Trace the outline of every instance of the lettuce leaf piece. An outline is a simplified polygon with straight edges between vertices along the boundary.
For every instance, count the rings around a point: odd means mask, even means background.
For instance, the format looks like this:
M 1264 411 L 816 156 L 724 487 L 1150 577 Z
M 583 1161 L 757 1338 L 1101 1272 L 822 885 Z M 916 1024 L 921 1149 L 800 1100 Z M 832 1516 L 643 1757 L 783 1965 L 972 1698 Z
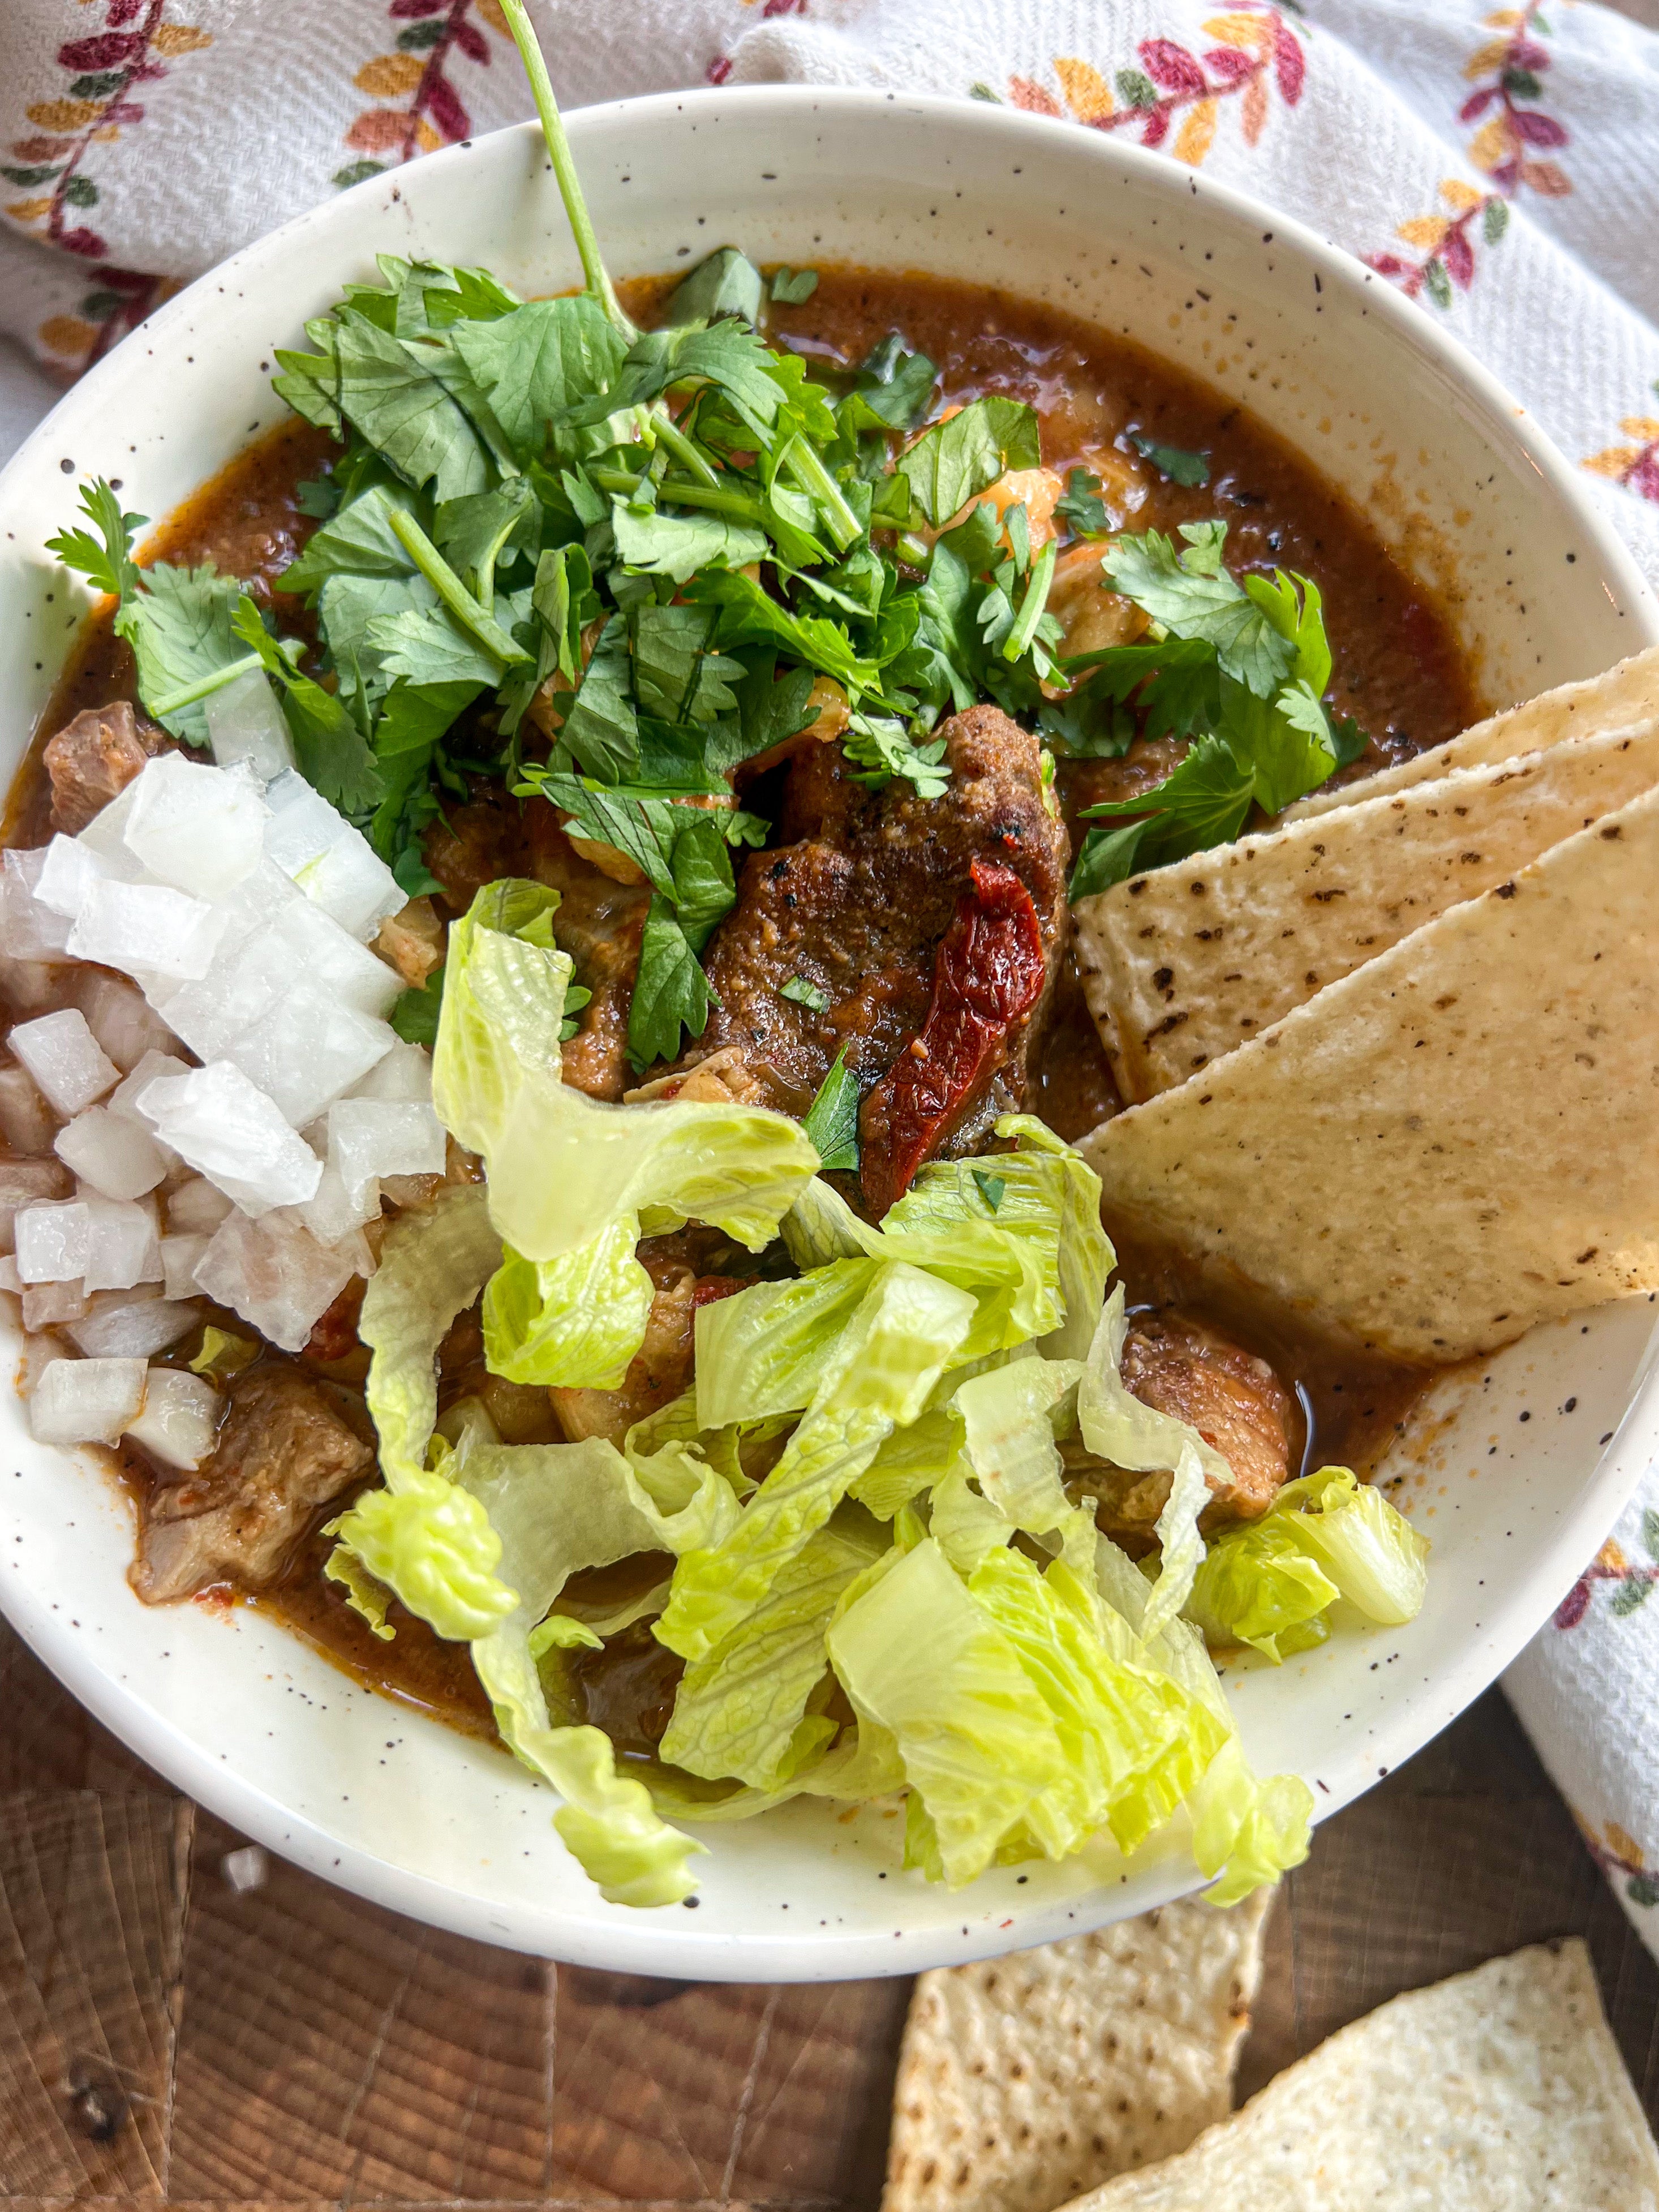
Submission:
M 1212 1644 L 1246 1644 L 1275 1662 L 1324 1638 L 1321 1618 L 1340 1594 L 1336 1584 L 1281 1518 L 1271 1511 L 1261 1520 L 1229 1531 L 1211 1543 L 1185 1603 L 1184 1612 Z
M 644 1339 L 653 1295 L 653 1279 L 635 1255 L 639 1237 L 638 1216 L 623 1215 L 586 1243 L 552 1261 L 532 1261 L 508 1247 L 484 1294 L 483 1316 L 485 1357 L 491 1372 L 519 1384 L 609 1389 L 618 1389 Z
M 1225 1737 L 1223 1727 L 1164 1672 L 1112 1656 L 1103 1641 L 1091 1594 L 1061 1561 L 1042 1572 L 1019 1552 L 999 1548 L 983 1560 L 969 1579 L 968 1589 L 1013 1647 L 1026 1676 L 1039 1691 L 1063 1748 L 1062 1773 L 1036 1794 L 1023 1816 L 1024 1826 L 1048 1857 L 1066 1856 L 1105 1824 L 1121 1849 L 1130 1852 L 1169 1817 L 1196 1784 Z
M 714 1538 L 735 1519 L 736 1502 L 721 1478 L 676 1445 L 635 1464 L 605 1438 L 562 1446 L 506 1446 L 489 1441 L 475 1427 L 450 1457 L 449 1469 L 487 1516 L 520 1601 L 513 1612 L 472 1643 L 472 1657 L 504 1741 L 525 1764 L 550 1781 L 566 1800 L 553 1822 L 561 1838 L 610 1901 L 643 1906 L 676 1902 L 694 1887 L 688 1860 L 701 1848 L 665 1825 L 641 1783 L 617 1774 L 611 1743 L 595 1726 L 553 1726 L 536 1662 L 551 1644 L 595 1640 L 593 1632 L 574 1621 L 549 1624 L 548 1614 L 570 1575 L 584 1568 Z
M 926 1411 L 907 1427 L 897 1429 L 883 1442 L 867 1468 L 853 1484 L 849 1494 L 878 1520 L 889 1521 L 925 1492 L 933 1489 L 935 1513 L 938 1510 L 938 1487 L 953 1473 L 961 1453 L 963 1431 L 960 1416 L 948 1407 Z
M 839 1333 L 807 1409 L 778 1462 L 744 1510 L 736 1528 L 721 1546 L 681 1559 L 668 1607 L 655 1628 L 658 1639 L 690 1661 L 703 1658 L 726 1640 L 769 1591 L 781 1571 L 821 1528 L 890 1432 L 915 1419 L 973 1322 L 974 1304 L 969 1295 L 913 1267 L 892 1263 L 875 1270 L 859 1307 Z
M 878 1557 L 884 1540 L 871 1523 L 855 1518 L 820 1530 L 781 1571 L 765 1598 L 714 1651 L 689 1664 L 677 1694 L 672 1717 L 660 1746 L 663 1759 L 707 1779 L 732 1778 L 762 1790 L 773 1790 L 834 1740 L 839 1724 L 813 1707 L 818 1692 L 830 1686 L 825 1632 L 842 1594 Z
M 1204 1874 L 1219 1876 L 1204 1893 L 1206 1901 L 1218 1907 L 1236 1903 L 1265 1883 L 1272 1883 L 1307 1857 L 1313 1798 L 1306 1784 L 1296 1777 L 1279 1776 L 1259 1781 L 1250 1773 L 1236 1735 L 1212 1759 L 1192 1799 L 1194 1856 Z
M 1211 1642 L 1249 1644 L 1275 1662 L 1325 1639 L 1325 1610 L 1340 1596 L 1377 1625 L 1400 1625 L 1415 1617 L 1425 1595 L 1428 1542 L 1380 1492 L 1345 1468 L 1328 1467 L 1285 1486 L 1266 1515 L 1212 1541 L 1185 1608 Z
M 531 1261 L 556 1261 L 634 1213 L 649 1235 L 696 1219 L 718 1227 L 751 1251 L 762 1249 L 817 1167 L 817 1154 L 791 1118 L 763 1109 L 678 1100 L 614 1107 L 562 1085 L 559 1030 L 572 963 L 564 953 L 518 933 L 537 912 L 550 910 L 543 886 L 508 878 L 486 887 L 450 933 L 444 1001 L 434 1058 L 434 1103 L 447 1127 L 486 1161 L 490 1213 L 506 1243 Z
M 1281 1489 L 1267 1518 L 1283 1520 L 1299 1542 L 1314 1553 L 1344 1597 L 1370 1620 L 1379 1625 L 1400 1625 L 1417 1617 L 1426 1593 L 1426 1562 L 1431 1546 L 1379 1490 L 1342 1467 L 1326 1467 Z
M 933 1490 L 930 1502 L 929 1533 L 952 1568 L 965 1577 L 970 1576 L 991 1552 L 1009 1543 L 1015 1532 L 1015 1524 L 972 1480 L 965 1463 L 951 1468 Z
M 364 1297 L 359 1334 L 373 1352 L 366 1398 L 380 1437 L 384 1486 L 364 1492 L 331 1528 L 364 1569 L 447 1639 L 463 1640 L 485 1634 L 519 1604 L 519 1595 L 497 1573 L 501 1542 L 478 1500 L 427 1464 L 437 1419 L 436 1353 L 454 1318 L 475 1299 L 500 1258 L 500 1243 L 489 1218 L 483 1191 L 473 1186 L 442 1192 L 430 1206 L 404 1216 L 387 1231 L 378 1269 Z
M 1058 1529 L 1073 1510 L 1063 1491 L 1061 1460 L 1055 1440 L 1055 1419 L 1069 1411 L 1066 1401 L 1080 1379 L 1081 1364 L 1027 1357 L 964 1381 L 951 1401 L 963 1426 L 963 1453 L 985 1498 L 1014 1526 L 1036 1536 Z
M 805 1409 L 816 1398 L 841 1337 L 866 1297 L 877 1271 L 872 1261 L 841 1261 L 792 1280 L 759 1284 L 701 1308 L 696 1317 L 696 1392 L 698 1425 L 710 1429 Z
M 971 1880 L 992 1863 L 999 1845 L 1040 1792 L 1065 1781 L 1066 1753 L 1042 1696 L 1024 1671 L 1012 1645 L 930 1538 L 916 1546 L 859 1598 L 829 1630 L 828 1646 L 834 1668 L 863 1725 L 875 1723 L 893 1735 L 906 1778 L 932 1820 L 942 1877 L 955 1888 Z

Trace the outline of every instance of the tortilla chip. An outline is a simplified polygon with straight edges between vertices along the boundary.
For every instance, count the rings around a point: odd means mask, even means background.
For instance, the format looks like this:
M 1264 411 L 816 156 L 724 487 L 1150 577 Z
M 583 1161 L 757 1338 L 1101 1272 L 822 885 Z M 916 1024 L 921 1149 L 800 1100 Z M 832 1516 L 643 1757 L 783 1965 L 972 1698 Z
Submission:
M 1121 2177 L 1079 2201 L 1073 2212 L 1376 2212 L 1378 2206 L 1432 2207 L 1444 2212 L 1650 2212 L 1659 2206 L 1659 2154 L 1607 2024 L 1584 1944 L 1574 1938 L 1559 1947 L 1533 1947 L 1438 1984 L 1400 1996 L 1337 2033 L 1181 2154 L 1143 2172 Z
M 1430 922 L 1181 1085 L 1103 1124 L 1079 1148 L 1102 1177 L 1108 1231 L 1145 1246 L 1171 1248 L 1285 1310 L 1399 1358 L 1438 1364 L 1497 1347 L 1551 1316 L 1659 1285 L 1659 790 L 1559 843 L 1510 880 Z
M 1399 790 L 1468 766 L 1498 763 L 1555 744 L 1564 738 L 1649 724 L 1659 716 L 1659 646 L 1624 660 L 1601 676 L 1552 690 L 1474 726 L 1444 744 L 1358 781 L 1312 794 L 1287 811 L 1282 819 L 1288 822 Z
M 1109 2177 L 1174 2154 L 1230 2110 L 1232 2069 L 1261 1973 L 1262 1929 L 1273 1893 L 1265 1890 L 1225 1911 L 1188 1899 L 1101 1930 L 1002 1959 L 927 1972 L 919 1978 L 907 2021 L 896 2086 L 884 2212 L 1045 2212 Z
M 1659 783 L 1659 719 L 1643 729 L 1577 737 L 1514 762 L 1474 767 L 1212 850 L 1117 884 L 1075 908 L 1079 970 L 1121 1097 L 1137 1103 L 1171 1088 L 1452 906 L 1492 888 L 1556 843 Z

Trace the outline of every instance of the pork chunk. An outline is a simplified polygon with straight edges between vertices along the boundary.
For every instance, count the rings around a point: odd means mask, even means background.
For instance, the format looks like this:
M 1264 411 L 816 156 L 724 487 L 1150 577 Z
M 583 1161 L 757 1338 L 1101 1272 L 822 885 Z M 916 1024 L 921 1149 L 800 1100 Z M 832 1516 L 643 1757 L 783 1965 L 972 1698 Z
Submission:
M 528 809 L 527 820 L 534 872 L 540 881 L 561 893 L 555 927 L 557 943 L 573 957 L 575 982 L 592 994 L 576 1017 L 577 1030 L 563 1047 L 563 1079 L 590 1096 L 614 1102 L 621 1099 L 632 1077 L 627 1057 L 627 1037 L 633 985 L 649 900 L 648 890 L 618 884 L 579 853 L 550 805 L 537 804 Z
M 325 1390 L 289 1366 L 263 1365 L 235 1376 L 228 1387 L 230 1401 L 214 1453 L 199 1471 L 155 1488 L 146 1509 L 139 1553 L 129 1576 L 139 1597 L 150 1604 L 189 1596 L 219 1583 L 254 1589 L 273 1583 L 319 1510 L 359 1480 L 373 1463 L 372 1448 L 344 1420 Z
M 1127 1388 L 1143 1403 L 1189 1424 L 1228 1463 L 1233 1480 L 1224 1486 L 1211 1479 L 1212 1499 L 1200 1522 L 1206 1532 L 1235 1522 L 1255 1519 L 1267 1510 L 1290 1474 L 1293 1401 L 1269 1365 L 1211 1327 L 1171 1310 L 1136 1316 L 1125 1342 L 1121 1370 Z M 1097 1498 L 1099 1525 L 1133 1552 L 1145 1549 L 1170 1491 L 1170 1472 L 1137 1473 L 1110 1468 L 1073 1443 L 1063 1449 L 1068 1473 L 1080 1491 Z
M 933 995 L 936 956 L 979 864 L 1011 869 L 1030 895 L 1040 927 L 1048 986 L 1058 972 L 1066 927 L 1065 827 L 1044 801 L 1039 743 L 994 707 L 977 706 L 940 726 L 952 779 L 939 799 L 923 799 L 902 779 L 873 793 L 852 775 L 839 745 L 813 745 L 790 767 L 781 820 L 781 847 L 750 856 L 741 872 L 737 903 L 713 935 L 703 961 L 720 1001 L 684 1065 L 737 1049 L 759 1100 L 796 1115 L 805 1113 L 842 1047 L 863 1091 L 878 1083 L 923 1029 Z M 1030 1058 L 1051 993 L 1022 1021 L 972 1112 L 957 1118 L 949 1139 L 951 1150 L 975 1150 L 996 1115 L 1017 1109 L 1026 1098 Z M 822 1013 L 781 994 L 795 977 L 829 1000 Z
M 690 1382 L 693 1365 L 696 1279 L 688 1267 L 660 1272 L 641 1348 L 630 1364 L 621 1387 L 614 1390 L 555 1388 L 550 1394 L 564 1433 L 573 1442 L 599 1435 L 620 1443 L 632 1425 L 679 1395 Z
M 69 836 L 78 833 L 141 772 L 149 757 L 170 747 L 164 732 L 139 720 L 131 702 L 118 700 L 104 707 L 81 711 L 46 744 L 42 756 L 52 792 L 52 826 Z

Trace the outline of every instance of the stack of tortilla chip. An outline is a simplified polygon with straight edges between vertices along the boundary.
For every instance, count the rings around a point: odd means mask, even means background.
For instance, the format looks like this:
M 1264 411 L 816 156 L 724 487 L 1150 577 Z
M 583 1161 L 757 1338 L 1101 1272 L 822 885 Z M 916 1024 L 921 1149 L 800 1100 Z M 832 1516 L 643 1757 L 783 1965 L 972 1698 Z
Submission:
M 1370 2212 L 1381 2206 L 1469 2212 L 1659 2212 L 1659 2154 L 1606 2021 L 1583 1942 L 1534 1947 L 1385 2004 L 1286 2069 L 1237 2113 L 1204 2124 L 1217 2079 L 1223 2105 L 1236 2042 L 1203 2027 L 1211 1972 L 1198 1955 L 1188 2050 L 1209 2042 L 1212 2089 L 1191 2094 L 1205 2067 L 1171 2076 L 1169 2028 L 1187 1989 L 1181 1964 L 1155 1959 L 1156 1931 L 1137 1972 L 1133 1937 L 1114 1929 L 1125 1948 L 1102 1954 L 1091 1988 L 1080 1939 L 999 1962 L 923 1976 L 906 2026 L 884 2212 L 1054 2212 L 1056 2189 L 1090 2157 L 1116 2174 L 1068 2205 L 1067 2212 Z M 1018 2123 L 1009 2081 L 1042 2082 Z M 1109 2077 L 1097 2059 L 1116 2041 Z M 1143 2155 L 1157 2142 L 1168 2152 L 1149 2165 Z
M 1129 1110 L 1104 1124 L 1080 1147 L 1103 1177 L 1108 1225 L 1135 1244 L 1175 1249 L 1219 1280 L 1393 1358 L 1435 1364 L 1497 1347 L 1545 1317 L 1659 1284 L 1659 647 L 1590 683 L 1570 686 L 1476 726 L 1443 748 L 1305 803 L 1276 829 L 1115 885 L 1076 908 L 1085 988 Z

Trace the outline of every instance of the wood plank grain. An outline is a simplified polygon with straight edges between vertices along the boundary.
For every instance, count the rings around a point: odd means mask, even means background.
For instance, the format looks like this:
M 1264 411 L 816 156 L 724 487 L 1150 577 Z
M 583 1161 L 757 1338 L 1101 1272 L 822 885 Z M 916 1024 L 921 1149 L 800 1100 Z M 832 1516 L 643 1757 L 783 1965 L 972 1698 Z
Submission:
M 273 1857 L 258 1887 L 238 1890 L 225 1878 L 223 1862 L 243 1841 L 218 1821 L 202 1816 L 197 1834 L 173 2104 L 171 2188 L 175 2201 L 484 2202 L 541 2198 L 549 2169 L 550 1970 L 542 1962 L 435 1931 L 358 1900 Z
M 4 1620 L 0 1620 L 0 1711 L 7 1717 L 0 1735 L 0 1795 L 43 1789 L 121 1790 L 137 1789 L 173 1794 L 168 1784 L 82 1707 Z
M 559 1977 L 551 2190 L 560 2200 L 593 2203 L 649 2198 L 683 2205 L 741 2202 L 796 2206 L 873 2203 L 878 2197 L 891 2077 L 908 1989 L 908 1981 L 778 1987 L 640 1981 L 564 1968 Z
M 96 2196 L 159 2200 L 166 2186 L 167 2124 L 174 2027 L 172 2008 L 179 1972 L 190 1808 L 149 1791 L 108 1798 L 82 1791 L 27 1791 L 0 1797 L 0 2185 L 13 2196 Z

